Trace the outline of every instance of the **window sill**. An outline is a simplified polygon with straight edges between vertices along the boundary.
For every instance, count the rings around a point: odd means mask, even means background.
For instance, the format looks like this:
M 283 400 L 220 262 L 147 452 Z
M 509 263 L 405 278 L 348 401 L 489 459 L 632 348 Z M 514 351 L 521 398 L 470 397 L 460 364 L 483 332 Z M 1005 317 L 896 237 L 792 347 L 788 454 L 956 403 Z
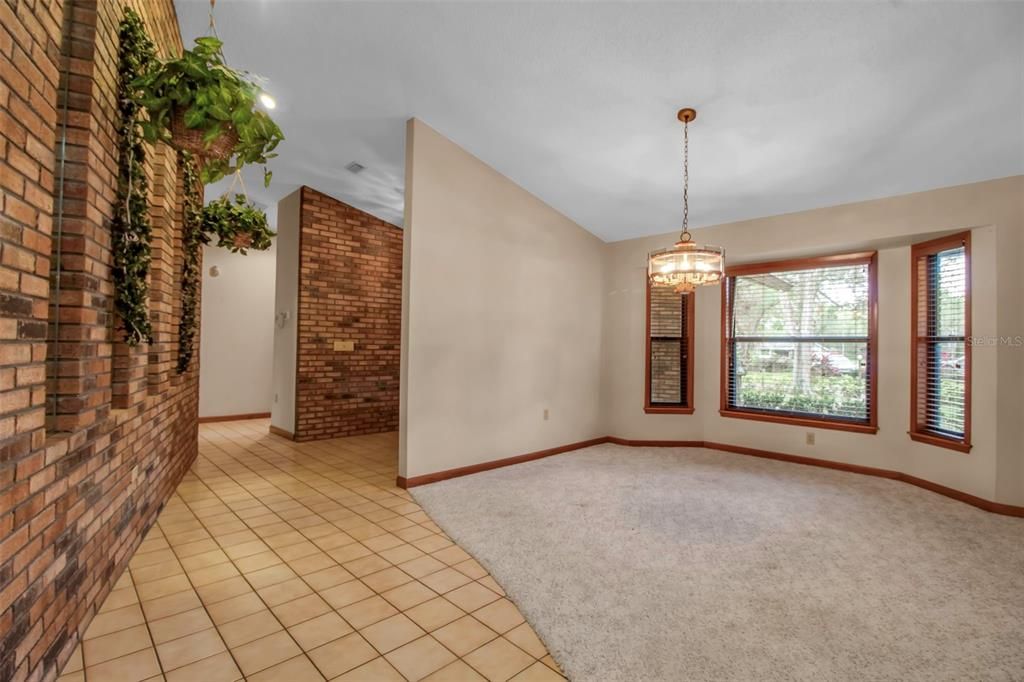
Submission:
M 915 441 L 949 449 L 964 453 L 969 453 L 973 445 L 966 442 L 922 432 L 909 432 L 910 438 Z
M 819 428 L 861 433 L 875 434 L 878 430 L 877 425 L 852 423 L 848 422 L 823 419 L 806 418 L 758 413 L 732 409 L 723 409 L 718 412 L 722 417 L 752 420 L 800 426 L 811 428 Z
M 686 415 L 694 413 L 694 407 L 671 407 L 649 406 L 644 406 L 644 412 L 648 414 L 682 414 Z

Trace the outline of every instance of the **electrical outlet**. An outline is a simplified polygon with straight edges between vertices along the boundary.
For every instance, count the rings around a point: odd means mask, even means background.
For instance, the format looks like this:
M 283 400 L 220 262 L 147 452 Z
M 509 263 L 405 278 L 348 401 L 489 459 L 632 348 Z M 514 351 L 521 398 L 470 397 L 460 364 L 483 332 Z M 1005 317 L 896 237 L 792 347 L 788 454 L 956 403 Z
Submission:
M 543 418 L 545 421 L 549 420 L 549 409 L 545 408 L 543 412 Z
M 815 445 L 815 433 L 808 431 L 806 434 L 806 445 Z

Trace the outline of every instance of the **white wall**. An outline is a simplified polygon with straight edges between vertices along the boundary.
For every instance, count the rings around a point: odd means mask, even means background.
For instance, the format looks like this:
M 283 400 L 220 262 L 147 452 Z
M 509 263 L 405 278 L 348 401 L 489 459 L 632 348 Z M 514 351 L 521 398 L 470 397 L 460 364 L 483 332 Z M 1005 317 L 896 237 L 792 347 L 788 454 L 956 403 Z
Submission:
M 301 188 L 281 199 L 277 207 L 276 270 L 271 327 L 273 331 L 272 356 L 271 425 L 289 433 L 294 433 L 295 421 L 295 392 L 297 345 L 298 281 L 301 198 Z
M 213 245 L 204 247 L 201 307 L 200 378 L 199 417 L 214 417 L 270 412 L 272 396 L 273 326 L 276 244 L 266 251 L 250 251 L 244 256 Z M 269 222 L 273 228 L 275 210 L 267 210 Z M 215 265 L 219 270 L 219 277 L 212 277 L 209 272 Z
M 409 477 L 486 462 L 605 435 L 599 409 L 601 323 L 603 291 L 602 242 L 417 119 L 408 123 L 403 302 L 400 474 Z
M 720 417 L 720 379 L 721 287 L 699 288 L 696 301 L 695 411 L 693 415 L 648 415 L 643 412 L 645 253 L 673 242 L 675 234 L 610 243 L 605 254 L 608 286 L 604 319 L 603 418 L 611 435 L 634 439 L 699 439 L 881 468 L 896 470 L 988 499 L 1011 504 L 1024 504 L 1024 439 L 1020 438 L 1024 399 L 1023 348 L 1007 346 L 975 347 L 972 359 L 972 449 L 969 455 L 909 440 L 910 308 L 910 245 L 944 233 L 972 229 L 972 334 L 983 337 L 1023 335 L 1019 256 L 1024 225 L 1024 176 L 695 230 L 695 240 L 725 246 L 729 264 L 872 249 L 879 250 L 879 432 L 874 435 L 814 428 L 816 445 L 805 445 L 805 427 Z

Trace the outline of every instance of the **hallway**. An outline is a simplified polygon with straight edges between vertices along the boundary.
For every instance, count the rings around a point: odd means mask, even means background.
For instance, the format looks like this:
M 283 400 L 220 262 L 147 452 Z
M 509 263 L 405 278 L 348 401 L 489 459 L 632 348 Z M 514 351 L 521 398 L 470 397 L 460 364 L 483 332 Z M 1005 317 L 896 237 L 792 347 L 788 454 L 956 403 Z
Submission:
M 486 570 L 445 536 L 403 489 L 395 488 L 397 433 L 298 444 L 267 433 L 267 419 L 200 425 L 199 456 L 103 605 L 62 674 L 59 682 L 290 680 L 562 680 L 543 644 Z

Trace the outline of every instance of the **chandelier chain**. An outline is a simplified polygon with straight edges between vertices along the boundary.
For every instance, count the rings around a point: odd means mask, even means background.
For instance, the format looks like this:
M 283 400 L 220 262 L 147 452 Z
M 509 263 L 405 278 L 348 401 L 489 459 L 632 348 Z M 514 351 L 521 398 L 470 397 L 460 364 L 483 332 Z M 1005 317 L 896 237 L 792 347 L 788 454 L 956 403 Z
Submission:
M 683 221 L 682 226 L 681 241 L 685 241 L 689 235 L 688 230 L 688 121 L 684 121 L 684 159 L 683 188 Z

